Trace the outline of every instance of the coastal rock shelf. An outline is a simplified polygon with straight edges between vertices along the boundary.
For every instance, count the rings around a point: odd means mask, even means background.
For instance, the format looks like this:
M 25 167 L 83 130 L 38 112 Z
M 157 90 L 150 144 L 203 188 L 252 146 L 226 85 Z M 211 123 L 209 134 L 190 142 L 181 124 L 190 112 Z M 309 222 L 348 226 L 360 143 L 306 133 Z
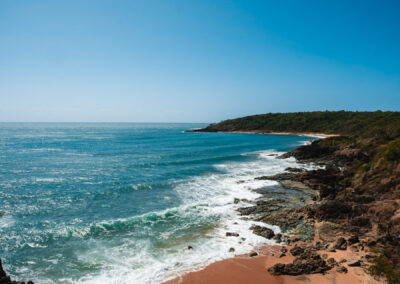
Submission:
M 237 209 L 241 215 L 247 215 L 253 220 L 280 227 L 286 244 L 300 241 L 305 242 L 302 246 L 307 247 L 306 243 L 317 240 L 323 243 L 323 247 L 318 249 L 330 254 L 338 254 L 342 251 L 364 259 L 352 259 L 346 267 L 340 265 L 334 270 L 339 273 L 346 273 L 350 267 L 362 266 L 371 273 L 377 276 L 385 276 L 390 283 L 400 283 L 400 112 L 345 112 L 320 112 L 258 115 L 223 121 L 194 132 L 231 132 L 305 134 L 326 133 L 335 135 L 297 148 L 276 158 L 281 159 L 294 158 L 300 163 L 311 163 L 319 167 L 313 170 L 295 169 L 288 168 L 282 173 L 271 176 L 262 176 L 255 179 L 278 181 L 281 196 L 272 198 L 268 192 L 259 192 L 264 195 L 254 205 Z M 299 252 L 298 256 L 291 264 L 285 263 L 274 265 L 269 271 L 275 275 L 296 275 L 314 273 L 325 273 L 331 270 L 337 261 L 330 263 L 314 252 L 303 248 L 303 252 Z M 293 192 L 299 192 L 304 196 L 292 198 Z

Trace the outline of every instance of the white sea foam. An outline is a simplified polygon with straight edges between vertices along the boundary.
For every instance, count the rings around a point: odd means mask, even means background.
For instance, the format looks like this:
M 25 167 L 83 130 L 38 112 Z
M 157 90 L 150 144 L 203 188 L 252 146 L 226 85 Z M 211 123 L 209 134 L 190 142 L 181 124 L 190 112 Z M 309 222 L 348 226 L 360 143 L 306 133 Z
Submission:
M 203 176 L 199 176 L 187 182 L 178 184 L 175 189 L 177 193 L 184 202 L 182 206 L 154 213 L 162 216 L 175 209 L 182 218 L 189 217 L 200 222 L 203 218 L 218 218 L 220 224 L 215 228 L 182 243 L 174 239 L 174 233 L 182 228 L 171 228 L 159 235 L 159 239 L 168 244 L 166 248 L 155 252 L 149 240 L 127 239 L 123 245 L 110 247 L 100 241 L 96 243 L 97 249 L 78 256 L 87 262 L 103 263 L 105 267 L 100 274 L 87 276 L 77 281 L 66 281 L 77 283 L 156 283 L 177 277 L 188 271 L 196 270 L 216 261 L 232 257 L 236 254 L 248 253 L 256 247 L 262 245 L 272 244 L 272 241 L 253 234 L 249 229 L 254 224 L 261 224 L 253 221 L 242 220 L 235 209 L 243 206 L 242 201 L 238 204 L 233 203 L 234 198 L 253 200 L 260 196 L 254 189 L 263 188 L 278 184 L 274 181 L 264 180 L 254 180 L 255 177 L 280 173 L 287 167 L 305 167 L 295 162 L 294 158 L 284 159 L 276 159 L 278 152 L 270 150 L 244 154 L 254 156 L 247 162 L 232 162 L 216 165 L 222 173 L 207 174 Z M 227 237 L 225 232 L 232 232 L 239 233 L 240 237 Z M 262 225 L 273 229 L 275 233 L 281 232 L 277 226 L 269 226 L 262 223 Z M 128 222 L 133 221 L 128 218 L 110 222 Z M 194 250 L 187 250 L 187 245 L 193 246 Z M 232 247 L 236 249 L 234 253 L 228 251 Z M 99 228 L 107 224 L 97 224 Z M 86 234 L 91 232 L 89 230 L 81 233 Z M 183 223 L 183 227 L 192 225 Z

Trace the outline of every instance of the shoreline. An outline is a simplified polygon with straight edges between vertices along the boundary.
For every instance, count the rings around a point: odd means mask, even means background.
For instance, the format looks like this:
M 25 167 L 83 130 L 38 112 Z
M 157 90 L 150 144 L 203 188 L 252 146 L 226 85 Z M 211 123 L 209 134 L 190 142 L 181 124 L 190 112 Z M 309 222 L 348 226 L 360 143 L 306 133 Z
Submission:
M 319 230 L 325 230 L 317 218 L 313 217 L 312 224 L 313 236 L 311 240 L 300 240 L 292 231 L 283 229 L 279 223 L 270 222 L 264 215 L 262 222 L 266 225 L 278 225 L 284 233 L 278 239 L 277 244 L 255 247 L 253 252 L 243 255 L 238 255 L 209 264 L 197 270 L 178 273 L 176 278 L 167 280 L 163 284 L 226 283 L 238 284 L 247 283 L 302 283 L 306 282 L 315 283 L 347 283 L 351 284 L 362 283 L 374 284 L 379 283 L 385 283 L 384 279 L 372 276 L 366 270 L 373 262 L 374 250 L 369 248 L 368 239 L 361 237 L 354 242 L 350 241 L 355 235 L 349 232 L 338 232 L 331 228 L 329 233 L 320 233 Z M 263 214 L 279 214 L 283 213 L 283 219 L 290 219 L 294 217 L 286 214 L 292 210 L 308 208 L 315 206 L 321 206 L 325 200 L 320 196 L 321 190 L 313 175 L 319 171 L 325 172 L 319 182 L 323 184 L 332 183 L 332 179 L 326 180 L 326 176 L 335 175 L 339 176 L 342 170 L 339 169 L 340 159 L 333 162 L 325 157 L 305 158 L 298 155 L 299 147 L 284 154 L 279 158 L 287 158 L 294 155 L 300 164 L 323 164 L 337 167 L 337 169 L 302 170 L 288 169 L 274 176 L 260 177 L 255 179 L 275 180 L 284 188 L 288 190 L 295 189 L 309 194 L 309 199 L 304 201 L 303 205 L 290 209 L 290 203 L 283 202 L 280 208 L 274 211 L 264 210 Z M 305 265 L 312 266 L 314 259 L 318 258 L 319 264 L 326 265 L 322 273 L 319 267 L 307 272 L 292 274 L 290 272 L 276 273 L 275 267 L 287 266 L 291 268 L 299 263 L 301 256 Z M 235 131 L 226 133 L 268 134 L 275 135 L 294 135 L 311 136 L 321 138 L 340 136 L 335 134 L 278 132 L 268 133 L 260 131 Z M 238 208 L 239 215 L 250 215 L 252 221 L 256 213 L 249 207 Z M 303 248 L 304 255 L 291 254 L 290 250 L 299 245 Z M 336 248 L 339 239 L 345 242 L 345 248 Z M 297 217 L 306 218 L 307 212 L 297 213 Z M 302 175 L 313 174 L 304 180 L 298 177 Z M 317 195 L 313 197 L 310 191 L 314 191 Z M 258 203 L 253 208 L 261 207 Z M 323 238 L 322 234 L 327 237 L 332 239 Z M 276 204 L 269 202 L 269 206 Z M 282 248 L 287 249 L 282 253 Z M 272 239 L 277 240 L 275 235 Z M 257 252 L 256 256 L 251 254 Z M 253 234 L 258 234 L 253 230 Z M 264 237 L 270 239 L 273 237 Z
M 182 274 L 171 280 L 169 280 L 161 283 L 166 284 L 222 284 L 226 283 L 233 284 L 240 284 L 247 283 L 262 284 L 266 283 L 273 284 L 292 284 L 310 282 L 308 283 L 329 284 L 335 283 L 358 284 L 379 284 L 385 282 L 377 279 L 366 273 L 362 267 L 345 267 L 348 269 L 347 273 L 341 273 L 334 269 L 330 270 L 325 273 L 305 274 L 290 276 L 292 275 L 285 275 L 275 276 L 268 272 L 267 269 L 279 263 L 287 264 L 292 262 L 295 258 L 292 254 L 282 257 L 277 256 L 283 247 L 279 245 L 269 245 L 260 247 L 255 249 L 259 256 L 251 257 L 248 255 L 239 255 L 212 263 L 201 269 L 196 271 L 190 271 Z M 346 251 L 326 252 L 328 258 L 334 258 L 338 260 L 344 258 L 350 259 L 358 257 L 362 254 L 356 254 L 348 250 Z M 288 250 L 292 249 L 294 245 L 285 246 Z
M 216 131 L 214 132 L 225 133 L 234 133 L 249 134 L 253 134 L 274 135 L 291 135 L 306 136 L 322 138 L 327 138 L 341 136 L 338 134 L 328 134 L 324 133 L 306 132 L 267 132 L 258 130 L 254 130 L 252 131 Z M 204 131 L 204 129 L 196 129 L 192 130 L 184 131 L 189 133 L 192 132 L 203 132 L 207 133 L 212 131 Z
M 229 132 L 222 131 L 225 133 L 233 133 L 252 134 L 256 134 L 275 135 L 291 135 L 306 136 L 322 138 L 336 137 L 341 135 L 335 134 L 315 133 L 311 132 L 304 132 L 306 133 L 300 132 L 274 132 L 254 131 L 227 131 Z

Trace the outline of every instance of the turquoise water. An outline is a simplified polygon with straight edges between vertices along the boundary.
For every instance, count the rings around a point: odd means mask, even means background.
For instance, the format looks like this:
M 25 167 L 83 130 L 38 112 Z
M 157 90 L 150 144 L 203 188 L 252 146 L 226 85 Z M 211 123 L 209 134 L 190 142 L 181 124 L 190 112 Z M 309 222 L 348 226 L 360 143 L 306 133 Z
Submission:
M 248 224 L 239 219 L 234 209 L 233 197 L 253 199 L 258 195 L 249 189 L 275 185 L 272 181 L 253 181 L 256 176 L 281 172 L 286 166 L 297 166 L 294 160 L 276 160 L 273 155 L 278 152 L 286 151 L 305 143 L 310 137 L 212 133 L 183 133 L 184 130 L 202 127 L 206 124 L 94 124 L 57 124 L 45 123 L 33 124 L 2 123 L 0 127 L 0 209 L 4 214 L 0 219 L 0 254 L 6 270 L 17 279 L 31 279 L 38 283 L 151 283 L 170 278 L 183 271 L 230 256 L 228 252 L 228 247 L 235 246 L 237 252 L 249 250 L 253 246 L 264 241 L 248 234 Z M 223 237 L 229 228 L 249 237 L 239 245 L 236 241 Z M 192 245 L 195 249 L 188 251 L 187 245 Z M 233 222 L 238 222 L 237 227 L 231 228 Z

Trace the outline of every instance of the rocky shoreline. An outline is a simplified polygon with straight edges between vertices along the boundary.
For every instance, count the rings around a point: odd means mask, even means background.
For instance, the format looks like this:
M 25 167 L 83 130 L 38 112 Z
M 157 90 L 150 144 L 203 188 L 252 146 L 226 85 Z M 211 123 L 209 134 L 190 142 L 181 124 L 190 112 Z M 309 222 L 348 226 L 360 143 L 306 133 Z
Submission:
M 283 242 L 287 245 L 295 243 L 295 247 L 289 251 L 295 258 L 292 263 L 278 263 L 267 270 L 273 275 L 298 275 L 318 273 L 324 273 L 333 269 L 340 273 L 347 273 L 348 267 L 361 266 L 366 273 L 382 276 L 386 275 L 388 283 L 399 283 L 397 278 L 382 270 L 387 269 L 395 275 L 396 267 L 392 268 L 382 267 L 380 260 L 388 247 L 392 249 L 391 260 L 397 265 L 400 224 L 400 201 L 395 194 L 380 195 L 366 190 L 361 191 L 359 187 L 360 173 L 355 169 L 355 165 L 371 160 L 372 151 L 367 151 L 363 148 L 348 141 L 348 137 L 336 137 L 315 141 L 309 145 L 300 147 L 277 158 L 284 158 L 295 157 L 299 163 L 312 163 L 323 168 L 311 170 L 305 170 L 294 168 L 287 168 L 285 172 L 272 176 L 266 176 L 255 178 L 278 181 L 283 189 L 281 198 L 269 199 L 268 191 L 263 192 L 257 191 L 264 196 L 252 206 L 239 208 L 239 213 L 253 220 L 279 226 L 284 234 L 277 236 L 265 235 L 268 239 L 273 238 L 279 243 Z M 379 176 L 379 186 L 385 183 L 391 183 L 398 186 L 400 166 L 385 164 Z M 364 252 L 360 258 L 344 259 L 326 258 L 326 252 L 334 252 L 338 250 L 350 250 L 350 252 Z M 278 257 L 284 257 L 288 252 L 285 246 Z M 302 197 L 293 198 L 293 191 L 301 192 Z M 364 175 L 364 187 L 371 188 L 378 184 L 368 185 Z M 258 228 L 254 233 L 265 236 L 259 233 L 268 228 Z M 380 165 L 375 165 L 375 175 Z
M 287 168 L 285 172 L 272 176 L 263 176 L 255 179 L 278 181 L 282 189 L 280 198 L 271 199 L 270 196 L 277 195 L 277 191 L 256 191 L 263 196 L 252 206 L 237 209 L 241 215 L 249 217 L 253 220 L 279 226 L 284 233 L 275 235 L 272 230 L 261 226 L 252 227 L 253 233 L 286 245 L 295 245 L 289 250 L 284 246 L 280 251 L 279 258 L 285 257 L 289 253 L 296 258 L 290 264 L 278 263 L 267 270 L 273 275 L 298 275 L 318 273 L 324 273 L 335 268 L 337 272 L 347 273 L 347 266 L 359 266 L 368 267 L 372 259 L 372 254 L 367 254 L 359 259 L 341 259 L 327 258 L 323 252 L 333 252 L 337 250 L 370 251 L 368 247 L 371 243 L 366 240 L 360 240 L 357 233 L 359 228 L 354 228 L 347 234 L 340 232 L 338 224 L 331 222 L 332 208 L 340 219 L 340 208 L 345 208 L 335 200 L 327 201 L 325 197 L 337 181 L 342 172 L 339 168 L 335 167 L 330 163 L 325 163 L 320 160 L 316 162 L 320 165 L 325 164 L 326 168 L 308 171 L 298 168 Z M 292 155 L 293 151 L 278 158 L 286 158 Z M 308 158 L 307 163 L 312 162 Z
M 357 282 L 362 280 L 366 283 L 381 283 L 386 281 L 377 273 L 373 276 L 373 269 L 382 248 L 382 234 L 376 229 L 377 225 L 371 215 L 375 211 L 370 211 L 372 204 L 361 204 L 350 197 L 341 195 L 344 189 L 349 190 L 354 175 L 351 171 L 353 163 L 367 153 L 360 154 L 360 150 L 345 148 L 341 145 L 336 146 L 327 139 L 340 140 L 344 138 L 335 136 L 331 138 L 313 141 L 310 145 L 302 146 L 280 156 L 276 159 L 296 158 L 297 162 L 305 166 L 298 168 L 286 168 L 284 172 L 271 176 L 261 176 L 254 179 L 278 181 L 278 185 L 254 190 L 262 196 L 253 201 L 234 199 L 234 203 L 241 205 L 237 210 L 243 219 L 279 226 L 283 233 L 277 234 L 266 226 L 259 225 L 250 227 L 254 234 L 276 242 L 281 246 L 277 248 L 269 247 L 264 248 L 267 252 L 263 254 L 263 248 L 257 249 L 249 253 L 246 257 L 250 259 L 267 256 L 274 259 L 265 262 L 264 278 L 268 273 L 274 277 L 288 277 L 313 275 L 318 274 L 333 274 L 340 281 L 337 274 Z M 201 277 L 210 281 L 215 281 L 214 276 L 210 276 L 205 272 Z M 192 283 L 194 274 L 184 278 L 183 283 Z M 227 232 L 227 236 L 240 238 L 238 234 Z M 311 163 L 313 170 L 305 170 L 310 167 Z M 294 283 L 298 280 L 288 279 Z M 275 280 L 268 277 L 269 282 Z M 387 281 L 391 283 L 398 283 L 393 281 Z M 353 269 L 358 269 L 356 274 Z M 179 283 L 173 281 L 169 283 Z
M 0 260 L 0 284 L 34 284 L 32 281 L 25 282 L 23 281 L 15 281 L 11 280 L 10 276 L 8 276 L 6 272 L 5 272 L 3 268 L 1 258 Z
M 283 194 L 277 199 L 269 199 L 267 192 L 262 193 L 263 197 L 250 206 L 239 209 L 239 213 L 248 218 L 281 227 L 283 234 L 277 240 L 293 247 L 293 242 L 302 246 L 304 252 L 295 258 L 290 265 L 286 262 L 270 268 L 270 272 L 277 275 L 300 273 L 324 273 L 329 265 L 333 271 L 333 264 L 341 262 L 334 258 L 335 262 L 321 257 L 326 254 L 331 255 L 333 251 L 351 253 L 359 258 L 350 264 L 360 266 L 369 274 L 393 284 L 400 284 L 400 112 L 388 112 L 314 111 L 316 112 L 270 113 L 225 120 L 190 132 L 226 132 L 272 134 L 285 134 L 326 133 L 325 139 L 315 140 L 309 145 L 302 146 L 277 158 L 294 157 L 300 163 L 312 163 L 320 167 L 313 170 L 288 169 L 283 173 L 274 176 L 258 177 L 258 179 L 275 180 L 280 183 L 280 192 L 285 188 L 289 194 Z M 293 201 L 292 195 L 295 191 L 307 195 Z M 344 272 L 346 267 L 354 267 L 346 264 L 338 266 L 340 271 Z M 300 269 L 303 265 L 307 266 L 308 261 L 312 269 Z

